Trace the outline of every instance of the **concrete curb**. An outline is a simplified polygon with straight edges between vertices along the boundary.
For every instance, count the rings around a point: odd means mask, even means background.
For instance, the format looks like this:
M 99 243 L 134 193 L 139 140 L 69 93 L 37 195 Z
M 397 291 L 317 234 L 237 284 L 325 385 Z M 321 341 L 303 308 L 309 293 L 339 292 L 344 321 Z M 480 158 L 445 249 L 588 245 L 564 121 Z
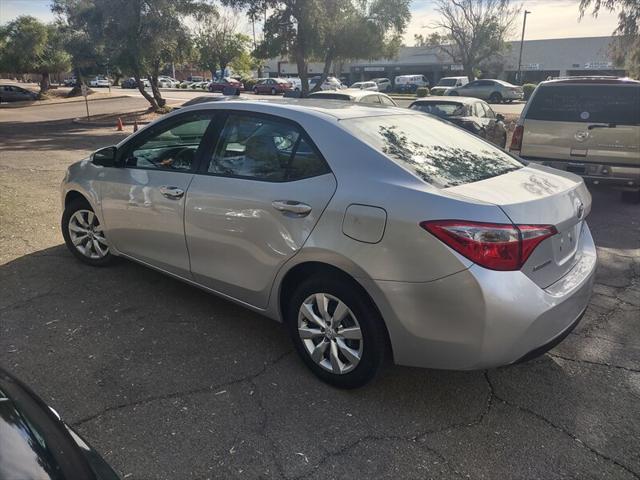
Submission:
M 33 102 L 17 102 L 0 105 L 0 109 L 26 108 L 32 106 L 43 106 L 60 104 L 67 103 L 75 103 L 80 101 L 84 102 L 84 97 L 80 96 L 81 97 L 74 97 L 71 99 L 64 99 L 51 101 L 43 100 L 37 100 Z M 92 102 L 106 100 L 110 100 L 126 98 L 133 98 L 126 95 L 115 95 L 117 96 L 101 97 L 92 99 L 90 95 L 87 101 Z
M 72 120 L 72 123 L 80 125 L 92 126 L 99 127 L 115 127 L 115 123 L 113 121 L 109 122 L 103 121 L 88 121 L 80 117 L 77 117 Z M 146 121 L 141 121 L 137 122 L 138 126 L 144 126 L 152 122 Z M 127 123 L 122 122 L 124 127 L 129 126 L 133 126 L 131 122 Z

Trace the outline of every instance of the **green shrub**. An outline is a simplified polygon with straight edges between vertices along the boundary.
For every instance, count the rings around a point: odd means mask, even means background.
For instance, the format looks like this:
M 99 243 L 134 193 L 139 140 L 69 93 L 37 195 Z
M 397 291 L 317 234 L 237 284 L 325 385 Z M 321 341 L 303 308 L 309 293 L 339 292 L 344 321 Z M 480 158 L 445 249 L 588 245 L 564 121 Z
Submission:
M 425 97 L 430 95 L 430 91 L 428 87 L 420 87 L 416 89 L 416 97 Z
M 531 96 L 537 85 L 528 83 L 529 84 L 525 84 L 522 86 L 524 94 L 524 100 L 528 100 Z
M 184 89 L 188 88 L 187 87 L 187 84 L 181 83 L 183 84 L 179 84 L 179 88 Z

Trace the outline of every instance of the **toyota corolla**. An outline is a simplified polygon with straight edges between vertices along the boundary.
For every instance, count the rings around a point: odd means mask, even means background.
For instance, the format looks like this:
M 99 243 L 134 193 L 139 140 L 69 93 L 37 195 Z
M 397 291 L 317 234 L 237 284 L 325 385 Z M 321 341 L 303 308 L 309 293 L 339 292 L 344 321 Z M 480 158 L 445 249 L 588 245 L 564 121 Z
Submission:
M 347 389 L 359 386 L 373 378 L 387 355 L 397 364 L 442 369 L 481 369 L 518 362 L 540 354 L 562 340 L 580 320 L 591 295 L 596 260 L 595 246 L 586 221 L 592 200 L 582 180 L 573 174 L 538 165 L 527 165 L 483 140 L 435 118 L 409 110 L 332 101 L 291 100 L 211 102 L 181 109 L 147 126 L 115 146 L 105 147 L 69 168 L 62 186 L 62 230 L 67 246 L 76 257 L 89 265 L 104 266 L 122 256 L 238 303 L 286 324 L 298 353 L 309 368 L 324 381 Z

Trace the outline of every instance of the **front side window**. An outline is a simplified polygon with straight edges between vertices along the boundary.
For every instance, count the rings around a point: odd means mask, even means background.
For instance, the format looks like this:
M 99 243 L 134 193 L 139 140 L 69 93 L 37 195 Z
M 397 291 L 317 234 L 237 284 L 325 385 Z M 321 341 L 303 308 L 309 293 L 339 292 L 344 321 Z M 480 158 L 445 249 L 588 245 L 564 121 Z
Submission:
M 482 180 L 507 173 L 522 168 L 522 164 L 513 157 L 472 134 L 466 133 L 446 122 L 420 115 L 385 115 L 342 120 L 341 122 L 355 137 L 370 145 L 397 163 L 411 171 L 425 182 L 439 188 L 451 187 Z
M 208 173 L 225 176 L 236 177 L 267 181 L 291 181 L 312 176 L 328 173 L 329 170 L 324 161 L 310 145 L 297 127 L 289 123 L 259 116 L 240 114 L 230 114 L 227 120 L 214 154 L 208 166 Z
M 379 96 L 380 100 L 383 105 L 396 106 L 396 105 L 392 99 L 388 97 L 384 96 Z
M 547 85 L 539 87 L 533 98 L 526 115 L 527 119 L 551 121 L 593 123 L 610 123 L 628 125 L 640 125 L 640 85 L 582 85 L 570 84 L 568 85 Z
M 173 119 L 167 124 L 161 124 L 138 141 L 134 138 L 134 143 L 129 147 L 125 147 L 123 161 L 125 167 L 133 168 L 156 169 L 174 171 L 191 171 L 194 165 L 195 155 L 208 127 L 211 120 L 210 114 L 199 113 L 187 116 L 177 120 Z

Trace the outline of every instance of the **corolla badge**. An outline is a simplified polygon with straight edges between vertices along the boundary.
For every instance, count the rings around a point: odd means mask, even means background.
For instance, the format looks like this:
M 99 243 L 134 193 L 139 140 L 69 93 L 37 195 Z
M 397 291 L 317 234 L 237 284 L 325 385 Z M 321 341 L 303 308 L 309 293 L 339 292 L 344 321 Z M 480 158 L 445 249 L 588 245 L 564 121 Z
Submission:
M 584 142 L 589 136 L 589 132 L 587 131 L 579 131 L 575 133 L 574 137 L 576 140 L 580 142 Z

